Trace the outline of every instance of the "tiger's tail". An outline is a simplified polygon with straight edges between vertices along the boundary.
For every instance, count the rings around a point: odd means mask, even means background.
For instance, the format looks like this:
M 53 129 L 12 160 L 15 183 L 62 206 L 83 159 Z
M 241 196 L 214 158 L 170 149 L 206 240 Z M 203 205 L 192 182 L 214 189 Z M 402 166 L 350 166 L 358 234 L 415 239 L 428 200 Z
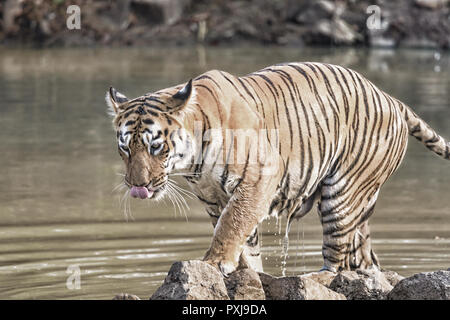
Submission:
M 427 148 L 435 153 L 445 159 L 450 160 L 450 142 L 446 141 L 444 138 L 437 134 L 433 128 L 432 128 L 414 112 L 408 106 L 404 105 L 405 107 L 404 115 L 409 129 L 409 134 L 413 136 L 424 144 Z

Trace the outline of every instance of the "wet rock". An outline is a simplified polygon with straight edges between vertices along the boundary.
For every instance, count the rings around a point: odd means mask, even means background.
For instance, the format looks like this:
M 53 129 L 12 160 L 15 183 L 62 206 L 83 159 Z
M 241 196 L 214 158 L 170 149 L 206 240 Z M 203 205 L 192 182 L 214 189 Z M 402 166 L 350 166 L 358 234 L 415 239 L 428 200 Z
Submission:
M 317 282 L 329 288 L 334 279 L 339 273 L 335 273 L 328 271 L 322 271 L 320 272 L 314 272 L 299 276 L 303 278 L 308 278 Z M 388 270 L 383 270 L 382 272 L 385 278 L 393 287 L 399 282 L 405 278 L 396 272 Z M 356 272 L 357 276 L 360 277 L 361 275 Z M 365 271 L 359 271 L 360 273 Z
M 441 271 L 419 273 L 404 279 L 399 282 L 388 295 L 387 298 L 391 300 L 450 300 L 450 271 L 439 270 Z
M 197 260 L 175 262 L 170 269 L 163 283 L 150 298 L 150 300 L 229 300 L 226 287 L 221 273 L 216 268 L 205 262 Z
M 132 294 L 124 293 L 119 293 L 121 294 L 117 294 L 112 300 L 142 300 L 137 296 Z
M 420 273 L 408 278 L 403 277 L 394 271 L 385 270 L 381 271 L 373 269 L 367 270 L 343 271 L 336 273 L 325 271 L 306 274 L 298 276 L 276 277 L 262 272 L 258 273 L 248 268 L 237 270 L 224 279 L 222 275 L 217 269 L 203 261 L 192 260 L 174 263 L 162 285 L 155 292 L 150 299 L 155 300 L 227 300 L 231 299 L 236 300 L 349 300 L 421 299 L 450 300 L 450 269 L 431 272 Z M 138 300 L 139 296 L 123 293 L 116 296 L 113 300 Z
M 402 280 L 406 278 L 400 275 L 396 272 L 387 270 L 383 270 L 382 272 L 388 282 L 394 287 Z
M 265 294 L 263 289 L 262 284 L 257 272 L 251 269 L 247 268 L 245 269 L 237 270 L 229 275 L 229 277 L 225 279 L 225 284 L 227 288 L 230 299 L 235 300 L 265 300 Z
M 295 276 L 289 277 L 283 277 L 277 278 L 265 273 L 259 273 L 260 278 L 266 295 L 266 299 L 271 300 L 345 300 L 345 296 L 329 289 L 318 282 L 315 281 L 306 277 Z
M 356 271 L 343 271 L 337 274 L 337 275 L 330 284 L 330 289 L 331 289 L 346 296 L 347 300 L 384 300 L 393 287 L 382 272 L 377 270 L 358 270 Z
M 329 288 L 330 285 L 334 278 L 336 277 L 337 273 L 335 273 L 328 271 L 323 271 L 319 272 L 315 272 L 306 274 L 299 276 L 302 278 L 307 278 L 315 281 Z

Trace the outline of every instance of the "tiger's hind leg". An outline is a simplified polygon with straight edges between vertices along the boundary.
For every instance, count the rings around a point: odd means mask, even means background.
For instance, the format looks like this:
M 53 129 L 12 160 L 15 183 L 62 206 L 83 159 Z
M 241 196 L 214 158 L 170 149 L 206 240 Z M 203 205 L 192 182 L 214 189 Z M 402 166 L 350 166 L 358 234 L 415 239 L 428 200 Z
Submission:
M 370 232 L 368 222 L 367 220 L 362 223 L 359 226 L 353 237 L 353 241 L 351 247 L 349 259 L 350 263 L 350 269 L 365 269 L 376 266 L 374 267 L 380 268 L 379 261 L 371 245 L 370 236 Z
M 365 269 L 373 267 L 379 267 L 379 262 L 372 248 L 368 220 L 373 212 L 379 189 L 379 184 L 375 184 L 370 188 L 352 187 L 349 193 L 344 192 L 337 195 L 334 193 L 336 182 L 328 186 L 326 180 L 322 187 L 322 193 L 319 205 L 319 214 L 323 228 L 323 246 L 322 251 L 324 262 L 324 269 L 332 271 L 360 269 Z
M 324 268 L 331 271 L 359 269 L 365 269 L 373 267 L 379 267 L 379 262 L 372 248 L 368 219 L 373 213 L 378 196 L 380 188 L 386 181 L 398 168 L 406 152 L 407 140 L 407 130 L 400 130 L 390 143 L 391 147 L 386 154 L 386 149 L 378 149 L 378 153 L 373 151 L 369 164 L 361 171 L 362 165 L 357 166 L 352 157 L 338 165 L 336 170 L 322 181 L 321 194 L 318 211 L 323 229 L 323 245 L 322 252 L 324 260 Z

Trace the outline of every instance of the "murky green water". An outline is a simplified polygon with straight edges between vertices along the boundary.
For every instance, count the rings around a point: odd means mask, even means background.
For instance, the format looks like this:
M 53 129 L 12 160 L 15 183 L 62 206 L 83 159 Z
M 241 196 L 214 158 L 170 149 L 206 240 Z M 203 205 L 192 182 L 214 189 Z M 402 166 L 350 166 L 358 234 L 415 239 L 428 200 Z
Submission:
M 322 61 L 351 67 L 361 72 L 383 89 L 407 103 L 443 136 L 450 139 L 450 54 L 431 51 L 383 51 L 277 48 L 250 47 L 231 49 L 178 48 L 148 49 L 0 50 L 0 299 L 10 299 L 111 298 L 118 292 L 129 292 L 147 299 L 162 281 L 173 261 L 201 258 L 209 243 L 213 231 L 200 203 L 190 201 L 189 222 L 168 206 L 156 206 L 136 200 L 131 202 L 134 219 L 127 222 L 119 205 L 120 195 L 111 191 L 119 183 L 122 164 L 118 155 L 110 120 L 106 114 L 104 95 L 111 84 L 131 97 L 178 83 L 209 69 L 216 68 L 242 75 L 270 64 L 288 61 Z M 375 213 L 371 220 L 374 247 L 384 267 L 405 275 L 450 267 L 450 164 L 429 152 L 414 139 L 410 139 L 409 150 L 401 168 L 382 190 Z M 321 267 L 321 227 L 315 210 L 291 229 L 287 274 L 315 271 Z M 263 252 L 265 271 L 281 275 L 281 239 L 275 219 L 263 223 Z M 80 289 L 67 289 L 68 268 L 79 267 L 81 274 Z

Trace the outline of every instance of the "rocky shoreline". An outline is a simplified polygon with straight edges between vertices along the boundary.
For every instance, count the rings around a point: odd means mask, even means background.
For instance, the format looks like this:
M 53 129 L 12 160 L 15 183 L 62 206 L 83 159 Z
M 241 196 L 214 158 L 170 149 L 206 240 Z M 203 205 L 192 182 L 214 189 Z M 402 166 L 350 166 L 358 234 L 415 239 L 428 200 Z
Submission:
M 6 0 L 0 4 L 0 44 L 33 44 L 39 46 L 92 46 L 96 45 L 119 46 L 145 46 L 166 44 L 179 45 L 201 43 L 212 45 L 252 42 L 266 44 L 304 46 L 309 45 L 333 46 L 337 45 L 352 46 L 389 47 L 450 48 L 450 0 L 358 0 L 319 0 L 315 1 L 299 0 L 229 0 L 225 1 L 189 0 L 69 0 L 22 0 Z M 77 5 L 80 9 L 80 28 L 69 29 L 66 23 L 70 15 L 66 12 L 69 5 Z
M 226 278 L 215 268 L 200 260 L 174 262 L 163 283 L 151 296 L 149 300 L 450 300 L 450 269 L 419 273 L 406 278 L 393 271 L 363 270 L 351 271 L 344 271 L 337 273 L 327 271 L 311 273 L 298 276 L 275 277 L 266 273 L 258 273 L 250 269 L 243 269 L 235 271 Z M 129 294 L 120 294 L 113 298 L 117 300 L 140 300 L 137 296 Z

